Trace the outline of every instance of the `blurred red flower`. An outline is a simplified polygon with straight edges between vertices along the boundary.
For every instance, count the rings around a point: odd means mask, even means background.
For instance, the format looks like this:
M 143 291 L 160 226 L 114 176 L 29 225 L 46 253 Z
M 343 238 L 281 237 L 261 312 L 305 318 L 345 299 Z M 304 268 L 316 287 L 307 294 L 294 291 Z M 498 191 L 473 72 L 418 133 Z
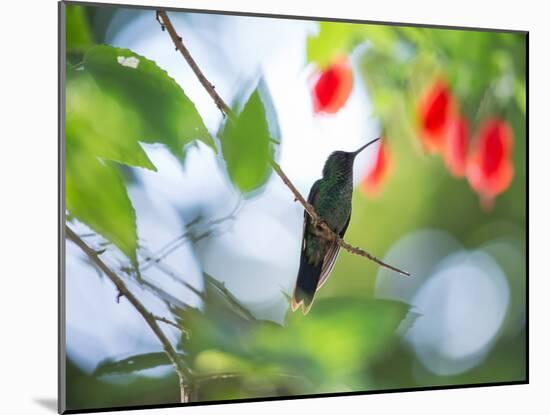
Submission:
M 347 58 L 338 58 L 327 68 L 323 71 L 316 73 L 313 78 L 313 86 L 312 91 L 313 105 L 315 113 L 323 113 L 334 114 L 345 104 L 351 93 L 353 85 L 353 74 L 349 62 Z
M 420 131 L 420 138 L 426 150 L 432 153 L 443 151 L 445 143 L 445 135 L 447 127 L 455 108 L 453 96 L 446 82 L 440 79 L 429 86 L 419 101 L 418 106 L 418 111 Z
M 445 135 L 444 160 L 449 171 L 456 177 L 465 177 L 469 143 L 469 127 L 467 119 L 461 116 L 456 116 L 449 121 Z
M 468 159 L 467 170 L 466 174 L 471 187 L 480 195 L 482 203 L 485 207 L 490 207 L 495 197 L 507 189 L 510 185 L 514 174 L 514 170 L 511 158 L 512 154 L 513 138 L 513 131 L 506 121 L 494 118 L 485 121 L 481 126 L 477 135 L 471 155 Z
M 388 178 L 391 168 L 391 155 L 387 141 L 385 139 L 381 140 L 377 150 L 375 162 L 373 166 L 368 173 L 362 180 L 360 185 L 360 189 L 367 197 L 376 197 L 380 192 L 381 186 Z

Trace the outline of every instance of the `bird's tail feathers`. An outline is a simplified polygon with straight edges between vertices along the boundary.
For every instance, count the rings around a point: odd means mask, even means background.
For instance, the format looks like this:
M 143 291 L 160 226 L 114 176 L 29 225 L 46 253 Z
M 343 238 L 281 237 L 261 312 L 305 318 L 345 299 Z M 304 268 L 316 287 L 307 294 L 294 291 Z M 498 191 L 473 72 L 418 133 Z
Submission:
M 322 268 L 321 265 L 310 264 L 305 254 L 302 254 L 296 285 L 291 300 L 291 307 L 292 311 L 296 311 L 301 306 L 304 315 L 308 313 L 312 305 L 317 288 Z

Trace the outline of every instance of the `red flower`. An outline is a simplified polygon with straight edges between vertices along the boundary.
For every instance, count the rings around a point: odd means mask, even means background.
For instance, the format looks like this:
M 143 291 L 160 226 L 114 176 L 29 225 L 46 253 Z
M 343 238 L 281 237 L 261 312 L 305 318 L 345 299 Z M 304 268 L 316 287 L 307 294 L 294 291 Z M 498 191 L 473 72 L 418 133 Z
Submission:
M 482 197 L 482 202 L 486 207 L 490 205 L 496 196 L 504 191 L 510 186 L 514 173 L 513 165 L 511 160 L 513 141 L 513 133 L 511 128 L 505 121 L 498 119 L 489 119 L 482 124 L 475 142 L 475 146 L 468 160 L 467 171 L 467 177 L 471 187 Z
M 469 129 L 468 122 L 463 116 L 457 116 L 450 120 L 447 128 L 444 151 L 444 160 L 449 171 L 456 177 L 465 177 L 469 140 Z
M 391 169 L 391 155 L 386 140 L 381 140 L 377 150 L 376 157 L 374 165 L 361 182 L 360 189 L 367 197 L 376 197 L 380 192 L 382 183 L 387 179 Z
M 336 60 L 325 70 L 314 75 L 312 93 L 313 105 L 315 113 L 324 113 L 333 114 L 337 112 L 346 102 L 351 93 L 353 85 L 353 74 L 349 62 L 347 58 L 341 58 Z
M 455 108 L 454 101 L 450 90 L 447 84 L 441 80 L 436 80 L 426 91 L 419 101 L 418 110 L 420 129 L 420 137 L 426 150 L 433 153 L 443 151 L 445 142 L 445 135 L 447 127 Z

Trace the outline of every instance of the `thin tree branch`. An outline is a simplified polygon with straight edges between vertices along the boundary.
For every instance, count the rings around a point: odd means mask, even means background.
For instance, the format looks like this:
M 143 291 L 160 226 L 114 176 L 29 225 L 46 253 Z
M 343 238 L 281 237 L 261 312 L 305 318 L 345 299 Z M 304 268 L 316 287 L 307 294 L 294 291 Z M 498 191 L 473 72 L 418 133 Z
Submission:
M 171 278 L 178 283 L 182 285 L 191 291 L 200 298 L 204 299 L 203 293 L 193 286 L 184 280 L 179 277 L 176 272 L 173 271 L 166 265 L 159 260 L 156 260 L 151 264 L 156 266 L 159 270 Z M 141 248 L 142 252 L 143 251 L 150 257 L 149 251 L 145 248 Z
M 180 309 L 186 309 L 191 307 L 180 300 L 176 298 L 162 289 L 158 287 L 144 278 L 140 280 L 136 277 L 134 273 L 128 273 L 128 276 L 132 278 L 145 289 L 155 295 L 159 297 L 167 306 L 172 307 L 176 307 Z
M 173 239 L 159 249 L 156 253 L 152 253 L 144 259 L 143 263 L 140 267 L 142 271 L 146 269 L 149 266 L 148 263 L 156 260 L 163 255 L 165 251 L 171 249 L 173 245 L 179 243 L 190 235 L 191 228 L 202 220 L 201 216 L 197 216 L 197 217 L 187 224 L 187 229 L 184 233 Z
M 405 276 L 410 276 L 410 273 L 397 268 L 382 261 L 366 251 L 352 246 L 346 242 L 336 234 L 330 228 L 319 216 L 312 205 L 308 203 L 296 188 L 280 167 L 274 160 L 269 160 L 274 170 L 294 195 L 296 200 L 302 205 L 314 223 L 321 231 L 319 235 L 329 240 L 335 240 L 340 247 L 353 254 L 365 257 L 381 266 L 399 273 Z M 182 42 L 182 38 L 178 35 L 167 14 L 163 11 L 157 11 L 157 19 L 163 29 L 167 29 L 177 50 L 179 50 L 194 72 L 201 83 L 213 99 L 219 109 L 229 115 L 231 114 L 230 109 L 201 71 L 187 49 Z
M 210 229 L 197 236 L 193 236 L 193 227 L 200 222 L 201 218 L 197 217 L 187 225 L 187 230 L 176 238 L 169 242 L 167 244 L 154 254 L 152 253 L 147 253 L 147 257 L 144 259 L 144 263 L 139 267 L 142 272 L 157 263 L 157 264 L 180 247 L 187 242 L 187 238 L 191 242 L 195 243 L 203 239 L 212 235 L 214 231 Z M 241 204 L 240 199 L 234 209 L 227 215 L 207 222 L 204 226 L 209 228 L 220 224 L 226 221 L 235 219 L 235 215 Z
M 209 82 L 196 63 L 188 50 L 183 43 L 181 38 L 176 31 L 165 11 L 157 11 L 156 17 L 162 28 L 167 30 L 176 48 L 180 52 L 195 74 L 200 82 L 212 98 L 224 116 L 232 114 L 229 107 L 220 97 L 215 90 L 215 86 Z
M 158 321 L 174 327 L 176 328 L 184 334 L 186 338 L 189 338 L 189 331 L 183 328 L 173 321 L 167 318 L 155 315 L 154 314 L 154 319 Z
M 189 402 L 190 391 L 189 380 L 191 376 L 191 372 L 187 366 L 182 362 L 174 348 L 166 336 L 157 323 L 157 319 L 145 307 L 132 293 L 127 287 L 123 280 L 105 264 L 101 258 L 97 255 L 96 251 L 85 243 L 70 227 L 66 225 L 65 230 L 67 238 L 76 244 L 90 259 L 111 281 L 122 296 L 126 297 L 133 306 L 142 316 L 145 321 L 159 340 L 163 347 L 165 352 L 172 363 L 178 376 L 180 385 L 181 403 Z
M 216 279 L 204 271 L 203 273 L 206 283 L 211 285 L 221 292 L 226 300 L 231 304 L 233 308 L 237 310 L 246 318 L 253 321 L 257 319 L 247 308 L 243 306 L 237 298 L 225 287 L 225 283 Z

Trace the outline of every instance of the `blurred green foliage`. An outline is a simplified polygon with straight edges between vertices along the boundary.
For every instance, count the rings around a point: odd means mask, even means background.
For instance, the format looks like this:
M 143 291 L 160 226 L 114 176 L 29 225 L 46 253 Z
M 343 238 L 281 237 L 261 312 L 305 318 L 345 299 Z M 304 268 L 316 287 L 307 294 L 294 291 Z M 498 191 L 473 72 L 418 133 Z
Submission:
M 222 152 L 230 178 L 240 191 L 245 193 L 256 189 L 266 182 L 271 171 L 269 161 L 272 157 L 269 127 L 266 117 L 266 112 L 259 91 L 255 90 L 251 95 L 241 111 L 236 117 L 232 116 L 228 117 L 220 135 Z
M 115 244 L 136 265 L 137 233 L 133 208 L 114 165 L 101 162 L 107 160 L 114 161 L 125 165 L 156 170 L 138 142 L 163 143 L 176 157 L 183 160 L 185 146 L 195 140 L 200 140 L 215 149 L 214 143 L 195 107 L 178 84 L 153 62 L 131 51 L 104 45 L 89 46 L 84 53 L 81 63 L 67 65 L 66 106 L 67 208 L 69 213 Z
M 136 219 L 134 209 L 127 195 L 125 183 L 115 168 L 82 150 L 78 144 L 73 144 L 67 139 L 66 176 L 66 206 L 71 215 L 85 223 L 91 228 L 112 242 L 135 263 L 137 262 L 136 253 L 137 244 Z
M 66 15 L 66 27 L 67 51 L 82 51 L 93 45 L 94 43 L 93 35 L 91 30 L 89 21 L 86 14 L 86 8 L 79 6 L 69 5 L 65 7 Z
M 513 117 L 517 111 L 524 117 L 526 104 L 525 95 L 525 36 L 520 34 L 378 25 L 370 25 L 321 22 L 319 34 L 308 40 L 307 51 L 308 61 L 323 67 L 336 57 L 349 54 L 362 42 L 367 50 L 359 55 L 360 69 L 374 103 L 375 112 L 381 119 L 385 133 L 390 137 L 407 137 L 417 142 L 416 135 L 417 122 L 416 117 L 417 101 L 425 88 L 439 76 L 447 79 L 454 93 L 459 99 L 462 111 L 471 119 L 473 130 L 486 115 L 501 115 L 505 118 Z M 520 140 L 525 138 L 524 123 L 516 123 L 513 128 Z
M 75 142 L 84 150 L 91 155 L 131 166 L 146 168 L 152 170 L 156 169 L 141 146 L 136 138 L 142 133 L 141 120 L 138 114 L 129 107 L 120 103 L 118 99 L 99 87 L 93 77 L 84 72 L 72 74 L 67 83 L 67 97 L 66 132 L 71 142 Z
M 116 360 L 108 358 L 98 364 L 93 373 L 96 377 L 115 374 L 122 374 L 145 370 L 161 366 L 172 365 L 166 353 L 162 352 L 154 352 L 143 354 L 130 356 L 120 360 Z M 185 358 L 182 354 L 179 358 Z
M 371 200 L 355 191 L 352 220 L 345 240 L 381 256 L 402 236 L 421 228 L 437 228 L 449 232 L 467 248 L 477 248 L 496 238 L 506 239 L 525 253 L 526 197 L 526 101 L 524 36 L 519 34 L 321 22 L 319 33 L 307 40 L 307 60 L 323 67 L 339 56 L 352 53 L 392 151 L 392 172 L 379 197 Z M 409 348 L 400 341 L 399 333 L 416 317 L 406 304 L 373 298 L 377 265 L 343 252 L 308 317 L 292 313 L 284 327 L 256 319 L 220 282 L 205 274 L 204 304 L 201 310 L 171 303 L 175 321 L 191 336 L 182 335 L 177 349 L 195 374 L 197 400 L 211 400 L 296 394 L 520 380 L 524 378 L 525 329 L 504 330 L 487 359 L 471 370 L 457 376 L 437 376 L 422 368 Z M 199 139 L 216 150 L 215 143 L 182 87 L 152 61 L 129 50 L 94 44 L 103 35 L 92 32 L 93 8 L 68 5 L 67 14 L 66 200 L 68 213 L 113 243 L 135 264 L 137 239 L 135 216 L 119 166 L 124 165 L 157 170 L 139 143 L 162 143 L 184 164 L 185 146 Z M 441 159 L 424 154 L 418 141 L 416 111 L 418 97 L 430 81 L 439 76 L 446 77 L 475 129 L 480 120 L 489 115 L 500 115 L 512 125 L 515 136 L 514 155 L 515 175 L 511 187 L 499 197 L 493 212 L 485 213 L 466 181 L 450 177 Z M 74 409 L 127 405 L 175 403 L 179 400 L 175 373 L 150 379 L 140 372 L 169 364 L 159 345 L 160 351 L 117 359 L 109 357 L 89 375 L 68 361 L 68 407 Z M 250 192 L 265 184 L 271 172 L 269 161 L 273 154 L 273 109 L 257 87 L 235 117 L 228 117 L 219 131 L 221 152 L 231 182 L 242 192 Z M 495 247 L 487 249 L 506 273 L 511 289 L 511 309 L 521 312 L 525 307 L 525 257 L 515 258 Z M 122 376 L 125 382 L 113 382 L 108 376 Z
M 174 388 L 178 381 L 175 371 L 167 376 L 159 378 L 153 378 L 137 375 L 132 376 L 118 383 L 85 372 L 72 361 L 67 359 L 66 376 L 68 380 L 67 408 L 76 410 L 106 408 L 113 408 L 131 405 L 156 405 L 177 404 L 180 399 L 178 387 Z
M 163 70 L 152 61 L 129 50 L 102 45 L 91 48 L 86 53 L 83 63 L 83 71 L 91 75 L 99 87 L 117 101 L 120 106 L 135 112 L 135 122 L 138 133 L 132 137 L 132 131 L 126 132 L 123 128 L 119 133 L 143 142 L 165 144 L 177 158 L 183 157 L 185 145 L 194 140 L 201 140 L 215 150 L 214 144 L 196 108 L 180 86 Z
M 379 198 L 369 200 L 357 192 L 354 197 L 354 214 L 346 237 L 350 242 L 369 247 L 375 252 L 384 252 L 401 236 L 418 228 L 429 227 L 447 230 L 467 246 L 473 248 L 497 236 L 511 236 L 525 249 L 526 182 L 525 77 L 525 36 L 521 34 L 482 31 L 321 22 L 318 33 L 307 40 L 307 60 L 323 67 L 339 56 L 356 53 L 358 67 L 374 105 L 374 111 L 381 122 L 383 135 L 389 143 L 392 157 L 390 176 Z M 495 209 L 489 214 L 483 212 L 476 195 L 465 180 L 456 179 L 447 172 L 441 158 L 424 154 L 419 138 L 417 112 L 419 98 L 426 87 L 438 77 L 447 79 L 463 113 L 469 118 L 473 134 L 481 121 L 488 116 L 500 116 L 511 124 L 515 136 L 513 158 L 515 174 L 511 187 L 497 199 Z M 363 277 L 365 268 L 376 269 L 374 264 L 364 264 L 361 258 L 347 255 L 336 264 L 335 274 L 339 275 L 338 285 L 329 282 L 320 295 L 329 296 L 357 291 L 371 294 L 375 279 Z M 493 226 L 497 233 L 476 237 L 479 229 L 488 229 L 493 224 L 504 224 L 512 226 Z
M 267 376 L 289 375 L 303 377 L 317 390 L 329 387 L 334 384 L 352 382 L 358 374 L 357 362 L 371 362 L 383 354 L 387 345 L 395 341 L 397 328 L 408 314 L 410 308 L 405 304 L 389 300 L 334 298 L 319 301 L 307 316 L 297 313 L 290 314 L 284 327 L 268 321 L 258 321 L 237 302 L 228 291 L 211 277 L 207 277 L 205 304 L 202 310 L 188 309 L 180 315 L 181 320 L 190 331 L 190 338 L 182 340 L 182 349 L 189 354 L 188 359 L 199 373 L 239 373 L 244 377 L 263 373 Z

